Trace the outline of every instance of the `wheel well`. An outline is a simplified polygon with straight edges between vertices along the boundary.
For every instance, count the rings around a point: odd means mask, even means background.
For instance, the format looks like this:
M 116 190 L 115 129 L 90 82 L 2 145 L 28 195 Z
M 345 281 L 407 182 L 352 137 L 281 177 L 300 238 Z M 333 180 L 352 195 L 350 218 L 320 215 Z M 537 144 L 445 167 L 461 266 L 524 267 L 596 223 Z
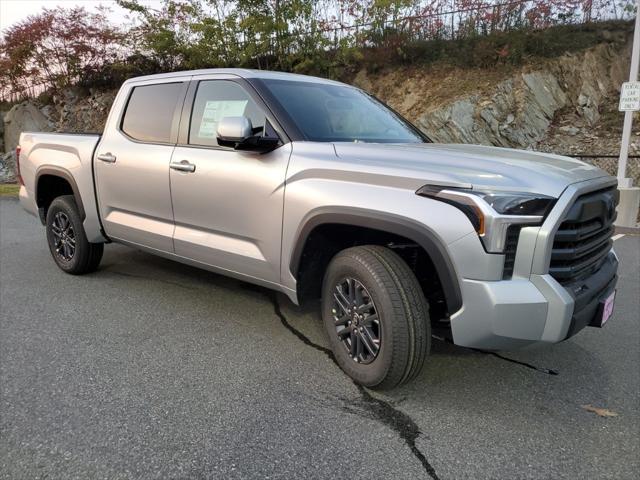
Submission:
M 429 304 L 432 322 L 437 327 L 448 327 L 448 311 L 442 285 L 430 256 L 423 247 L 410 239 L 390 232 L 365 227 L 342 224 L 329 223 L 316 226 L 307 236 L 301 255 L 296 277 L 298 284 L 298 297 L 301 302 L 320 297 L 323 277 L 330 260 L 340 251 L 350 247 L 361 245 L 379 245 L 389 247 L 402 258 L 409 266 L 418 280 Z
M 69 181 L 61 176 L 45 174 L 38 177 L 36 196 L 36 202 L 41 214 L 41 219 L 45 219 L 48 209 L 55 198 L 65 195 L 74 195 L 74 191 Z

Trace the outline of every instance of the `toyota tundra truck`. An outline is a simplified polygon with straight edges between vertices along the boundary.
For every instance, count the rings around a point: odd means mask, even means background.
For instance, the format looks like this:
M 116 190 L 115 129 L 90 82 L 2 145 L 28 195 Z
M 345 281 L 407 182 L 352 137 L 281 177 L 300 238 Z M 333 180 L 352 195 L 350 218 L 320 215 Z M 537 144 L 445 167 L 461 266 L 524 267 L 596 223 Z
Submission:
M 147 76 L 126 80 L 116 97 L 102 136 L 22 132 L 18 149 L 21 205 L 45 225 L 47 245 L 58 268 L 72 275 L 97 271 L 105 244 L 116 242 L 284 293 L 294 304 L 318 298 L 328 342 L 340 367 L 360 385 L 388 389 L 416 377 L 430 351 L 432 336 L 443 336 L 458 345 L 489 350 L 506 350 L 564 341 L 587 326 L 601 327 L 612 315 L 618 259 L 611 246 L 618 195 L 616 180 L 600 169 L 576 160 L 550 154 L 482 146 L 435 144 L 399 114 L 360 89 L 334 81 L 284 73 L 235 69 L 212 69 Z

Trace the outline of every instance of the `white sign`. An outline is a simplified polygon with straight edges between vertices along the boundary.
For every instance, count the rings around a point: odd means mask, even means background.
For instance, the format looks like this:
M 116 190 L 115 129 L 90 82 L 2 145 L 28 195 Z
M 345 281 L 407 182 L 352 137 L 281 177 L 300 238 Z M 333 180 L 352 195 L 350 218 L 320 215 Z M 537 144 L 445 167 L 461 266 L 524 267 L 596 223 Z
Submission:
M 637 82 L 627 82 L 623 83 L 621 89 L 619 107 L 619 111 L 636 111 L 640 110 L 640 82 L 636 81 Z

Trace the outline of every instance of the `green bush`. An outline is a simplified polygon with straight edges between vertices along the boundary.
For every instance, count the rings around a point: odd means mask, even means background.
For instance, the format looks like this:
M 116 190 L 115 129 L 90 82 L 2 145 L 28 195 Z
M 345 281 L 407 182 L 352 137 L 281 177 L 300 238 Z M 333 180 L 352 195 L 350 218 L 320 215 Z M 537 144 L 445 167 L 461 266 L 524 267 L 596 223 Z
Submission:
M 543 30 L 520 29 L 508 32 L 499 32 L 487 35 L 473 35 L 465 38 L 449 40 L 440 38 L 426 41 L 409 41 L 398 45 L 391 43 L 375 48 L 361 49 L 359 57 L 352 57 L 353 68 L 363 67 L 372 72 L 376 71 L 386 66 L 415 65 L 426 65 L 438 62 L 463 67 L 472 67 L 489 68 L 502 64 L 519 65 L 534 57 L 556 57 L 566 53 L 582 50 L 603 42 L 625 42 L 632 30 L 632 23 L 624 21 L 612 21 L 577 25 L 554 26 Z

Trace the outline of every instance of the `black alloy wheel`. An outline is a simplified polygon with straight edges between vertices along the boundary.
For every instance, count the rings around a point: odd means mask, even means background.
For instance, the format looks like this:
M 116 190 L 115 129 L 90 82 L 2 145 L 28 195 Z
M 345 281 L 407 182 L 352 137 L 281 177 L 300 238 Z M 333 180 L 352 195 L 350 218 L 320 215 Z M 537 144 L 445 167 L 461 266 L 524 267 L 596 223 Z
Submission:
M 58 267 L 69 274 L 83 274 L 95 271 L 98 267 L 103 254 L 103 243 L 91 243 L 87 239 L 83 225 L 83 219 L 80 214 L 74 196 L 65 194 L 54 199 L 47 210 L 46 217 L 46 234 L 48 246 L 54 260 Z
M 63 211 L 58 211 L 54 216 L 51 226 L 52 233 L 51 237 L 53 244 L 52 246 L 55 253 L 61 260 L 69 262 L 73 259 L 76 249 L 76 243 L 75 232 L 68 216 Z
M 333 295 L 334 299 L 332 311 L 335 323 L 336 334 L 355 363 L 368 364 L 374 361 L 380 351 L 382 336 L 382 328 L 375 304 L 370 294 L 361 282 L 351 277 L 347 277 L 341 280 L 335 287 Z

